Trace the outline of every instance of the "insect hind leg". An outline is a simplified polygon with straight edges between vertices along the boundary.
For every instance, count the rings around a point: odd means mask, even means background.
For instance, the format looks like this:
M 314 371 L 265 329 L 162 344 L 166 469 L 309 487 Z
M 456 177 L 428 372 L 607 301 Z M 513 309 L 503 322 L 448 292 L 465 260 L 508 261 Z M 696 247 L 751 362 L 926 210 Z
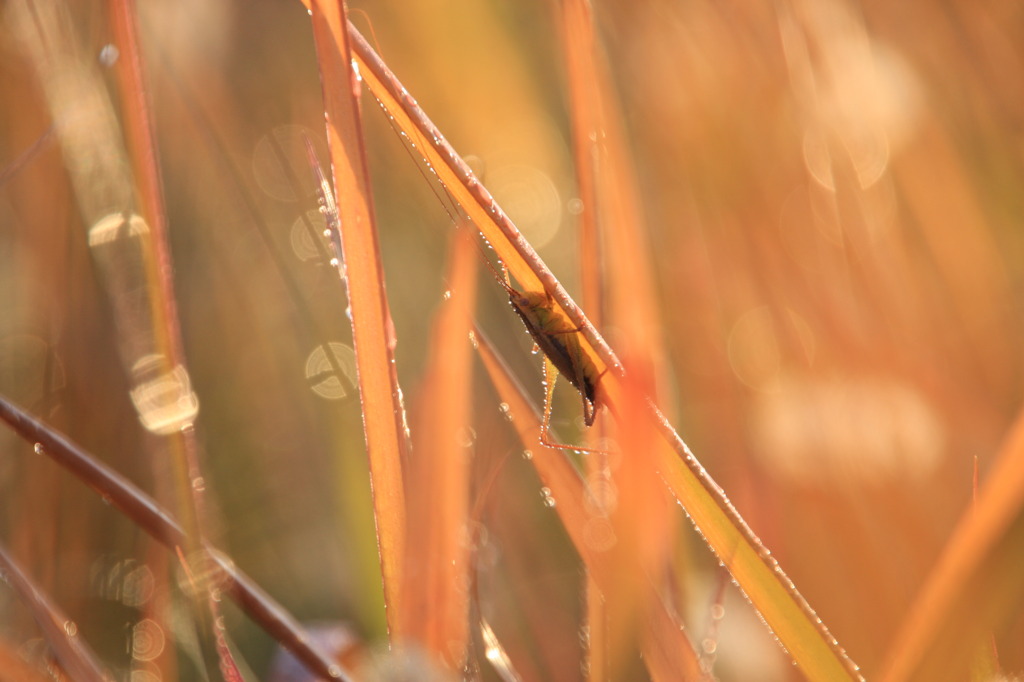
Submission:
M 543 413 L 540 431 L 540 443 L 549 448 L 591 454 L 607 454 L 602 450 L 556 442 L 550 433 L 550 421 L 554 388 L 558 372 L 551 360 L 545 356 L 544 373 L 546 388 Z M 580 391 L 584 405 L 584 421 L 589 426 L 593 423 L 596 407 L 587 397 L 584 391 Z

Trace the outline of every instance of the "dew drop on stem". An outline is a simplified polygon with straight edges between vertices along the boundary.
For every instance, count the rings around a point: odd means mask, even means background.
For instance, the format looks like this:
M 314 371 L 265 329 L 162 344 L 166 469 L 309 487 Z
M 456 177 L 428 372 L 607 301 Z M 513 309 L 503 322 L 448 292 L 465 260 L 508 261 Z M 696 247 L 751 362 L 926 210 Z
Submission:
M 554 508 L 556 505 L 556 501 L 552 494 L 551 490 L 546 487 L 541 487 L 541 493 L 543 500 L 544 505 L 549 508 Z

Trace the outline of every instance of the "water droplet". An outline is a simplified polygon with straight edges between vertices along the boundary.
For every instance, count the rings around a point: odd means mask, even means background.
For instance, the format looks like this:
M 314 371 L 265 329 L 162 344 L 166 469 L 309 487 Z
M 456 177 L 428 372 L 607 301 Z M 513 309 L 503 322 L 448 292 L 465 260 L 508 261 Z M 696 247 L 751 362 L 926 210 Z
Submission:
M 528 460 L 532 460 L 533 456 L 533 454 L 531 450 L 528 449 L 523 451 L 522 455 L 524 459 Z
M 510 406 L 509 407 L 508 403 L 503 402 L 498 406 L 502 414 L 507 421 L 511 422 L 513 421 L 513 417 Z
M 443 294 L 443 297 L 445 301 L 450 300 L 452 294 L 451 290 L 445 290 Z
M 44 446 L 40 442 L 39 444 L 38 442 L 34 444 L 34 450 L 35 454 L 40 455 L 45 454 Z
M 107 44 L 102 47 L 99 54 L 99 60 L 102 65 L 109 68 L 113 66 L 117 61 L 119 57 L 119 50 L 114 44 Z
M 328 669 L 328 674 L 333 678 L 342 678 L 342 671 L 340 667 L 336 665 L 331 665 Z
M 194 491 L 198 492 L 202 492 L 206 490 L 205 482 L 204 478 L 200 476 L 193 479 L 191 484 Z
M 463 447 L 469 447 L 473 445 L 476 439 L 477 435 L 474 429 L 466 427 L 460 429 L 456 437 L 459 445 Z
M 74 621 L 68 620 L 63 625 L 65 633 L 70 637 L 75 637 L 77 634 L 77 626 Z
M 550 489 L 546 487 L 542 487 L 540 492 L 542 496 L 544 505 L 549 508 L 553 508 L 557 505 L 555 498 L 554 498 Z

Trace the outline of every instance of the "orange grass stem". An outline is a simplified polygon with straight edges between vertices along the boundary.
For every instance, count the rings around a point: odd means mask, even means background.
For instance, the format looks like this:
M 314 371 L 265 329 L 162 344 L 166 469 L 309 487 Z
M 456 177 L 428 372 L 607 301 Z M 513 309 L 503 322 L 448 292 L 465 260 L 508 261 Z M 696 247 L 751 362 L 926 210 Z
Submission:
M 318 0 L 311 4 L 312 23 L 322 86 L 333 179 L 341 228 L 341 243 L 345 255 L 354 344 L 368 456 L 388 627 L 394 634 L 399 615 L 406 526 L 406 512 L 402 466 L 406 459 L 406 420 L 393 358 L 396 341 L 385 291 L 383 270 L 374 219 L 358 101 L 359 87 L 351 66 L 344 4 L 334 0 Z
M 448 278 L 451 293 L 436 314 L 431 330 L 428 366 L 423 379 L 415 423 L 415 455 L 409 464 L 409 510 L 409 532 L 406 544 L 407 564 L 403 593 L 402 636 L 412 638 L 455 672 L 464 668 L 468 645 L 469 594 L 468 589 L 469 548 L 465 540 L 467 534 L 472 442 L 469 436 L 472 411 L 472 353 L 468 340 L 475 297 L 476 248 L 469 229 L 462 228 L 454 232 Z

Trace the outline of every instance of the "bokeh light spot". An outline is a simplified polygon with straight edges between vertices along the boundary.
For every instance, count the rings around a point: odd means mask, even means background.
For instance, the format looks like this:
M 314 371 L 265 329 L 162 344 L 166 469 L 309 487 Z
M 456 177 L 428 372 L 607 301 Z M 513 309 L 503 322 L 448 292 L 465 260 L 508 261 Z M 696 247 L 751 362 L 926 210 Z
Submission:
M 535 167 L 523 165 L 508 165 L 495 169 L 490 173 L 488 185 L 495 198 L 535 248 L 541 248 L 554 238 L 561 226 L 562 203 L 560 195 L 550 176 Z
M 255 179 L 258 185 L 266 194 L 280 201 L 293 202 L 312 194 L 316 188 L 312 175 L 305 145 L 307 135 L 319 152 L 321 144 L 318 137 L 306 127 L 294 124 L 286 124 L 275 128 L 261 138 L 256 144 L 253 152 L 252 167 Z
M 751 422 L 759 455 L 768 469 L 780 477 L 797 480 L 829 480 L 842 479 L 877 482 L 889 480 L 919 479 L 929 474 L 939 463 L 946 439 L 939 417 L 921 394 L 911 386 L 884 377 L 842 377 L 827 379 L 809 376 L 791 375 L 781 378 L 775 392 L 761 395 L 754 405 Z
M 295 256 L 302 261 L 308 261 L 320 258 L 323 251 L 318 245 L 316 241 L 324 231 L 326 224 L 324 216 L 319 210 L 310 209 L 294 221 L 290 230 L 290 245 Z
M 311 352 L 306 361 L 305 374 L 312 390 L 320 397 L 331 400 L 339 400 L 347 397 L 356 385 L 356 374 L 355 353 L 353 348 L 340 342 L 330 342 L 329 347 L 333 357 L 333 363 L 323 345 L 318 346 Z M 341 376 L 337 375 L 340 368 Z
M 163 629 L 156 621 L 147 618 L 141 621 L 134 626 L 132 633 L 132 655 L 136 660 L 145 661 L 151 661 L 157 658 L 164 650 L 166 643 L 166 639 Z
M 757 390 L 770 390 L 776 379 L 780 366 L 780 355 L 775 321 L 770 310 L 766 305 L 749 310 L 739 317 L 733 326 L 728 339 L 728 355 L 730 364 L 736 377 L 746 385 Z

